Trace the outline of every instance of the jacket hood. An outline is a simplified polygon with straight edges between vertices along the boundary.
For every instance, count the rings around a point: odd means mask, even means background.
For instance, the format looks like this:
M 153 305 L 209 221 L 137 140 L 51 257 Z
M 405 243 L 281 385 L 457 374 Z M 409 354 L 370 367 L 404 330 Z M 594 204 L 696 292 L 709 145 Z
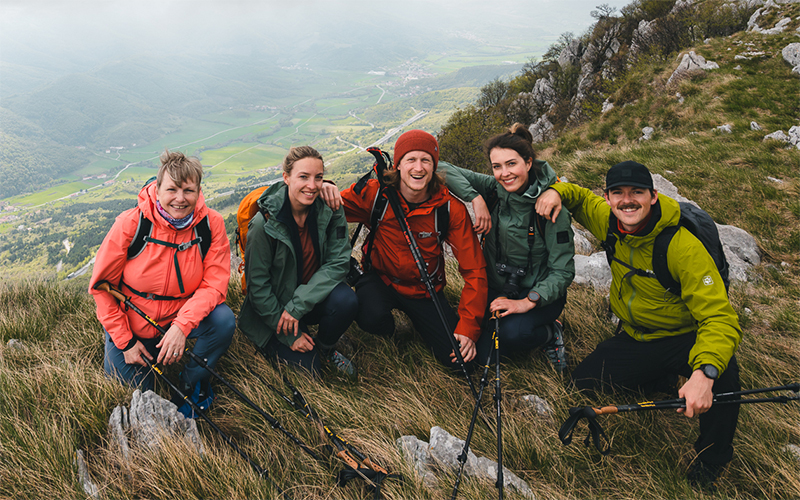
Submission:
M 157 194 L 156 180 L 141 189 L 138 196 L 138 207 L 146 217 L 155 224 L 174 229 L 160 214 L 156 208 Z M 208 214 L 208 208 L 205 203 L 203 192 L 201 189 L 194 212 L 194 217 L 189 227 L 193 227 Z

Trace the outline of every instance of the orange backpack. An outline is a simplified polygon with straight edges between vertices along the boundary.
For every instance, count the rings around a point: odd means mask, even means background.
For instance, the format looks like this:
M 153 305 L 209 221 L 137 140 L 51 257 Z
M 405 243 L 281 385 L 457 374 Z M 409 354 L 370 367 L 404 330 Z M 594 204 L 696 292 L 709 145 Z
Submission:
M 247 238 L 248 226 L 253 217 L 259 212 L 259 207 L 257 202 L 263 193 L 269 186 L 262 186 L 247 194 L 240 203 L 237 213 L 237 225 L 235 241 L 238 247 L 238 253 L 242 259 L 238 269 L 241 274 L 242 293 L 246 295 L 246 281 L 244 271 L 244 258 Z

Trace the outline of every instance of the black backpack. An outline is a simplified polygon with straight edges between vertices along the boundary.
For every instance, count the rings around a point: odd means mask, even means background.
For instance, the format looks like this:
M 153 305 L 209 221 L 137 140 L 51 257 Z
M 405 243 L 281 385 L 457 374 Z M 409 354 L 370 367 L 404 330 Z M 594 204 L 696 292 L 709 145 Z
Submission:
M 674 280 L 668 269 L 667 258 L 667 251 L 672 240 L 681 226 L 687 228 L 694 236 L 698 238 L 714 261 L 725 286 L 726 293 L 730 288 L 729 265 L 725 256 L 716 224 L 708 213 L 693 204 L 685 202 L 679 202 L 680 210 L 680 217 L 678 225 L 668 227 L 655 237 L 652 265 L 653 272 L 637 269 L 617 259 L 614 254 L 617 236 L 612 233 L 614 218 L 610 221 L 606 239 L 602 244 L 610 266 L 613 260 L 632 270 L 627 274 L 635 274 L 640 276 L 656 278 L 664 288 L 679 297 L 681 293 L 680 283 Z

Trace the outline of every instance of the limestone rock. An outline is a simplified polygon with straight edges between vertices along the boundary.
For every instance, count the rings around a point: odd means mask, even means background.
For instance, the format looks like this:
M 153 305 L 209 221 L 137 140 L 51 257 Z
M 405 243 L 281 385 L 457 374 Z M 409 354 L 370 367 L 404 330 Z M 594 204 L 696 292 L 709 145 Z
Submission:
M 765 141 L 770 139 L 775 140 L 781 141 L 787 143 L 791 143 L 790 137 L 786 133 L 781 130 L 772 133 L 765 136 L 763 140 Z
M 642 50 L 650 44 L 650 40 L 655 29 L 656 20 L 650 21 L 640 20 L 638 27 L 633 31 L 632 38 L 628 59 L 629 63 L 634 62 Z
M 782 449 L 787 453 L 793 455 L 794 457 L 798 462 L 799 465 L 800 463 L 800 446 L 792 444 L 788 444 Z
M 671 83 L 676 78 L 687 72 L 698 70 L 706 70 L 718 69 L 719 67 L 718 63 L 706 61 L 701 55 L 697 54 L 693 51 L 684 54 L 680 63 L 668 80 L 667 84 Z
M 575 274 L 574 283 L 582 285 L 589 285 L 597 289 L 608 290 L 612 280 L 612 276 L 610 268 L 607 261 L 605 252 L 599 252 L 589 256 L 579 255 L 575 255 L 574 259 L 575 267 Z
M 763 130 L 761 126 L 756 122 L 755 121 L 751 121 L 750 125 L 750 129 L 754 131 L 759 131 Z
M 117 406 L 113 410 L 109 420 L 109 431 L 111 435 L 111 443 L 119 448 L 123 458 L 127 462 L 130 458 L 130 448 L 128 440 L 127 433 L 130 428 L 129 416 L 127 407 L 123 406 Z
M 396 444 L 405 460 L 413 465 L 414 472 L 422 481 L 427 488 L 434 488 L 438 485 L 438 481 L 435 475 L 428 467 L 432 465 L 433 461 L 430 453 L 428 443 L 421 440 L 414 436 L 402 436 L 396 440 Z
M 16 350 L 24 350 L 26 349 L 26 345 L 21 341 L 17 339 L 10 339 L 6 344 L 8 348 L 12 348 Z
M 786 29 L 787 25 L 791 22 L 791 18 L 782 18 L 773 28 L 765 29 L 755 29 L 752 31 L 766 35 L 773 35 L 781 33 Z
M 679 194 L 677 189 L 674 184 L 659 174 L 652 174 L 653 184 L 656 191 L 674 199 L 679 202 L 684 202 L 691 203 L 699 207 L 696 203 L 686 198 Z
M 558 57 L 558 63 L 561 68 L 565 69 L 580 62 L 581 43 L 578 39 L 574 39 L 563 48 Z
M 642 130 L 642 137 L 639 138 L 639 141 L 647 141 L 651 139 L 654 132 L 654 128 L 652 127 L 644 127 Z
M 525 406 L 534 410 L 536 414 L 546 419 L 552 420 L 554 416 L 554 411 L 548 401 L 536 395 L 526 395 L 521 398 L 521 401 Z
M 605 113 L 610 110 L 614 108 L 614 104 L 608 101 L 610 100 L 606 99 L 603 103 L 601 113 Z
M 529 130 L 533 137 L 533 143 L 540 143 L 551 139 L 555 137 L 554 128 L 553 124 L 549 121 L 545 115 L 542 115 L 536 122 L 529 127 Z
M 789 142 L 794 145 L 800 150 L 800 126 L 792 126 L 788 132 Z
M 731 124 L 723 124 L 723 125 L 716 127 L 715 130 L 719 132 L 724 133 L 730 134 L 733 132 Z
M 590 239 L 587 235 L 591 236 L 589 232 L 573 226 L 575 254 L 588 256 L 593 253 L 595 248 L 592 242 L 593 237 Z
M 78 476 L 86 496 L 92 499 L 100 499 L 99 489 L 91 479 L 86 462 L 85 463 L 84 454 L 82 450 L 77 450 L 75 462 L 78 470 Z
M 781 55 L 783 56 L 783 60 L 787 62 L 790 66 L 794 67 L 800 65 L 800 43 L 791 43 L 785 47 L 781 51 Z
M 457 459 L 463 449 L 465 442 L 452 436 L 443 429 L 437 426 L 431 429 L 430 438 L 430 453 L 437 464 L 457 471 L 460 464 Z M 497 482 L 497 463 L 485 457 L 478 458 L 470 449 L 464 471 L 466 475 L 493 482 Z M 512 487 L 525 497 L 534 500 L 536 497 L 528 485 L 512 472 L 503 467 L 504 488 Z
M 204 453 L 204 448 L 198 432 L 196 422 L 191 419 L 185 419 L 183 415 L 178 412 L 175 405 L 149 390 L 143 393 L 138 389 L 133 393 L 129 411 L 123 407 L 115 408 L 109 420 L 109 427 L 113 442 L 119 445 L 124 458 L 128 459 L 130 446 L 135 446 L 152 450 L 160 447 L 161 440 L 173 436 L 179 436 L 194 447 L 200 454 Z

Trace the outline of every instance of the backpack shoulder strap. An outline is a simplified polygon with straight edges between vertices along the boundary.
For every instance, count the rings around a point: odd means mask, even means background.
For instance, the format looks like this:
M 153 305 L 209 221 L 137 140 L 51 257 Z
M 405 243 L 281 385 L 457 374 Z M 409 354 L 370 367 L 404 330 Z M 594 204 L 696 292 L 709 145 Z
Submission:
M 200 240 L 199 244 L 201 253 L 201 258 L 204 260 L 212 242 L 212 235 L 207 214 L 195 227 L 194 230 L 195 238 L 199 238 Z
M 448 202 L 436 208 L 435 223 L 435 230 L 439 244 L 441 244 L 447 237 L 449 231 L 450 217 L 450 200 Z
M 371 254 L 376 233 L 380 224 L 387 210 L 388 204 L 388 198 L 384 193 L 383 189 L 378 189 L 373 205 L 370 217 L 370 231 L 367 239 L 366 246 L 367 250 L 363 260 L 365 271 L 371 269 Z M 353 238 L 357 238 L 358 230 L 357 231 Z M 354 244 L 354 240 L 351 245 Z M 360 230 L 361 225 L 359 225 Z
M 130 260 L 140 255 L 144 249 L 146 242 L 145 237 L 149 237 L 152 231 L 152 222 L 139 211 L 139 219 L 136 231 L 127 251 L 127 259 Z
M 675 235 L 682 226 L 676 225 L 667 227 L 658 234 L 655 239 L 652 261 L 654 273 L 659 283 L 668 291 L 680 297 L 681 291 L 680 283 L 673 278 L 668 268 L 667 253 L 670 244 Z

